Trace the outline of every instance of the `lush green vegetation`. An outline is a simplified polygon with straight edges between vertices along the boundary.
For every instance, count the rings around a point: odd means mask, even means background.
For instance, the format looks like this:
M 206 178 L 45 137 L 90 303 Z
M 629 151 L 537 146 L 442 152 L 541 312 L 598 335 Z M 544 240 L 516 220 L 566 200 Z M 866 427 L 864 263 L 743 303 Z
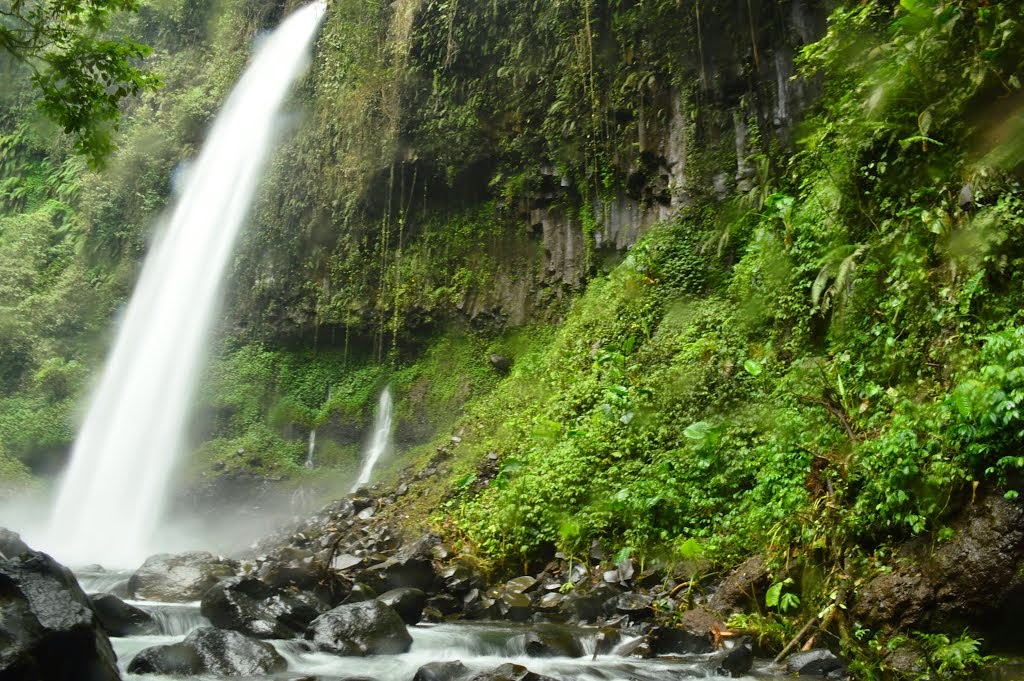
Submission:
M 580 556 L 596 538 L 621 556 L 693 566 L 694 578 L 729 567 L 754 552 L 767 555 L 776 579 L 763 610 L 740 621 L 780 647 L 811 614 L 831 612 L 865 679 L 879 672 L 871 657 L 913 643 L 935 676 L 970 675 L 983 660 L 976 638 L 923 633 L 895 637 L 847 628 L 842 612 L 855 581 L 887 565 L 894 545 L 914 536 L 947 537 L 948 514 L 973 493 L 1018 495 L 1024 435 L 1024 151 L 1022 3 L 924 0 L 843 2 L 815 42 L 772 36 L 795 10 L 787 3 L 748 3 L 745 16 L 718 2 L 598 2 L 334 1 L 310 73 L 294 102 L 307 116 L 274 161 L 235 266 L 223 341 L 201 389 L 193 471 L 302 477 L 308 430 L 319 429 L 319 464 L 340 473 L 351 471 L 380 389 L 390 383 L 398 399 L 398 446 L 423 466 L 442 444 L 453 451 L 450 475 L 423 498 L 438 526 L 500 570 L 555 552 Z M 24 77 L 0 95 L 0 478 L 21 482 L 57 467 L 72 437 L 75 415 L 146 244 L 150 226 L 169 199 L 171 172 L 190 156 L 240 68 L 252 33 L 277 21 L 283 7 L 264 0 L 231 0 L 216 8 L 186 0 L 145 3 L 117 27 L 155 47 L 146 65 L 166 86 L 125 101 L 125 122 L 107 170 L 96 174 L 36 114 L 32 84 Z M 671 213 L 624 253 L 599 243 L 614 204 Z M 789 75 L 768 65 L 792 52 L 811 104 L 798 125 L 775 98 Z M 544 220 L 580 237 L 581 249 L 564 263 L 550 253 L 560 243 L 537 227 Z M 491 354 L 512 359 L 508 377 L 491 365 Z
M 52 1 L 33 2 L 5 2 L 0 8 L 0 57 L 31 73 L 30 79 L 38 94 L 37 107 L 65 132 L 75 136 L 75 147 L 93 166 L 101 166 L 113 148 L 113 135 L 121 114 L 120 107 L 125 100 L 158 87 L 161 81 L 138 63 L 150 54 L 150 47 L 124 36 L 113 36 L 112 24 L 117 13 L 137 11 L 140 4 L 134 0 L 91 0 L 87 2 Z

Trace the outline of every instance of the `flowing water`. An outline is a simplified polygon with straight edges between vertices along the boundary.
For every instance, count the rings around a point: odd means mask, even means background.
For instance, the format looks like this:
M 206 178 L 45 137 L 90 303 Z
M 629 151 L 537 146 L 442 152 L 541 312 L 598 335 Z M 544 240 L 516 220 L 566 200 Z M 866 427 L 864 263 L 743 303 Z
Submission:
M 721 680 L 728 678 L 713 674 L 714 662 L 710 655 L 644 660 L 621 657 L 613 651 L 607 654 L 577 658 L 561 657 L 539 658 L 526 656 L 524 628 L 502 624 L 450 623 L 409 627 L 414 644 L 406 654 L 363 657 L 347 657 L 312 651 L 302 640 L 274 640 L 270 642 L 288 663 L 288 672 L 272 678 L 293 679 L 298 675 L 315 675 L 324 679 L 347 678 L 371 679 L 375 681 L 411 681 L 420 667 L 431 662 L 460 661 L 474 673 L 490 670 L 509 662 L 522 665 L 534 672 L 565 681 L 679 681 L 683 679 L 702 679 Z M 181 641 L 187 632 L 175 635 L 164 634 L 111 639 L 123 673 L 134 656 L 147 647 Z M 581 632 L 584 645 L 592 643 L 597 631 Z M 768 672 L 755 670 L 747 679 L 773 678 Z M 134 676 L 124 673 L 124 679 L 152 679 L 152 676 Z M 155 604 L 134 603 L 152 612 Z M 156 678 L 171 679 L 176 677 L 161 676 Z
M 314 468 L 314 456 L 316 440 L 316 428 L 312 428 L 310 432 L 308 440 L 307 450 L 307 454 L 305 462 L 305 467 L 310 469 Z
M 717 658 L 715 654 L 643 659 L 624 657 L 619 654 L 632 640 L 627 635 L 611 650 L 597 654 L 600 631 L 596 628 L 549 625 L 540 626 L 569 632 L 579 641 L 585 654 L 581 658 L 560 657 L 540 658 L 527 656 L 525 636 L 531 626 L 506 623 L 459 622 L 443 624 L 422 624 L 408 628 L 414 642 L 407 654 L 364 657 L 345 657 L 312 650 L 302 639 L 269 641 L 288 663 L 287 673 L 268 678 L 295 679 L 297 675 L 315 675 L 322 679 L 355 678 L 382 681 L 411 681 L 419 668 L 429 662 L 460 661 L 474 673 L 489 670 L 508 662 L 522 665 L 534 672 L 565 681 L 678 681 L 684 679 L 725 679 L 713 673 Z M 150 613 L 157 623 L 158 633 L 153 635 L 111 638 L 124 679 L 175 679 L 179 677 L 127 675 L 126 670 L 133 657 L 145 648 L 179 642 L 194 630 L 211 624 L 200 613 L 200 603 L 163 603 L 147 601 L 126 601 Z M 107 571 L 97 567 L 77 570 L 76 575 L 84 590 L 89 593 L 121 589 L 131 575 L 130 571 Z M 763 669 L 768 663 L 764 660 L 747 679 L 779 677 Z
M 381 393 L 375 418 L 372 438 L 365 457 L 363 466 L 358 479 L 352 488 L 353 492 L 370 481 L 374 466 L 382 455 L 389 447 L 392 422 L 392 399 L 389 386 Z
M 220 113 L 198 159 L 192 165 L 162 237 L 149 254 L 75 444 L 53 513 L 50 532 L 37 542 L 64 562 L 81 565 L 92 562 L 128 566 L 142 561 L 159 517 L 175 460 L 182 449 L 186 421 L 216 309 L 224 271 L 274 140 L 277 116 L 291 85 L 307 64 L 309 48 L 325 9 L 319 2 L 296 11 L 263 42 Z

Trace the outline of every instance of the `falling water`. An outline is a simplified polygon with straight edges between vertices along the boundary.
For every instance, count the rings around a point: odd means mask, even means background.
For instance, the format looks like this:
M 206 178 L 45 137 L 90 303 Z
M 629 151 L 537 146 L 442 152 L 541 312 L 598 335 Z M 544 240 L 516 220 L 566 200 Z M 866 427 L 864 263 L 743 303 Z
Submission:
M 310 469 L 314 468 L 314 455 L 316 440 L 316 428 L 312 428 L 309 434 L 307 449 L 307 454 L 305 462 L 305 467 Z
M 305 467 L 311 469 L 315 467 L 314 457 L 316 442 L 317 429 L 314 426 L 310 431 L 307 448 L 307 454 L 305 462 Z M 329 385 L 327 395 L 327 401 L 329 404 L 332 396 L 333 387 Z
M 324 13 L 324 5 L 319 1 L 290 15 L 262 44 L 219 115 L 198 160 L 193 164 L 163 235 L 148 257 L 73 449 L 44 545 L 61 559 L 71 563 L 102 562 L 109 565 L 132 565 L 144 558 L 149 540 L 157 523 L 176 456 L 183 447 L 183 433 L 215 310 L 224 270 L 274 138 L 275 119 L 290 86 L 308 62 L 308 47 Z
M 392 415 L 392 400 L 389 388 L 385 388 L 380 397 L 374 424 L 373 435 L 358 479 L 352 488 L 353 492 L 369 482 L 375 464 L 388 447 L 390 438 Z

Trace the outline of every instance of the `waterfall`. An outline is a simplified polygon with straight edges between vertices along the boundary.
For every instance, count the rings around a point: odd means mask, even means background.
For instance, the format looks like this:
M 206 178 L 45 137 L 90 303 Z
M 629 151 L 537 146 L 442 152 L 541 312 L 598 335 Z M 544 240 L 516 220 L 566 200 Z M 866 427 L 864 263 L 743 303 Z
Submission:
M 305 467 L 310 469 L 314 468 L 314 455 L 316 440 L 316 429 L 315 427 L 310 430 L 307 448 L 307 454 L 305 462 Z
M 144 558 L 161 512 L 175 458 L 183 448 L 183 434 L 218 301 L 223 274 L 275 137 L 275 119 L 292 83 L 308 64 L 308 48 L 326 9 L 319 1 L 294 12 L 261 45 L 222 109 L 197 160 L 191 166 L 161 238 L 148 254 L 107 363 L 89 405 L 62 482 L 44 545 L 64 562 L 135 566 Z
M 315 426 L 311 428 L 309 436 L 307 448 L 307 454 L 305 462 L 305 467 L 311 469 L 315 467 L 314 456 L 316 441 L 316 428 Z M 329 386 L 327 393 L 327 402 L 329 406 L 332 397 L 333 386 Z
M 389 444 L 392 419 L 392 400 L 389 388 L 385 388 L 380 397 L 374 424 L 372 438 L 366 454 L 363 466 L 359 476 L 351 491 L 355 492 L 358 488 L 368 483 L 375 465 L 379 458 L 388 448 Z

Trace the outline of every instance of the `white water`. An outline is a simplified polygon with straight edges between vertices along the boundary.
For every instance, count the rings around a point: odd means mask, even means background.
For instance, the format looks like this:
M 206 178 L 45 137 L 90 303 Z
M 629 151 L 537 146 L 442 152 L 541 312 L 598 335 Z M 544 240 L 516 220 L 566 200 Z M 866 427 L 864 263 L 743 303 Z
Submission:
M 308 441 L 307 452 L 305 463 L 305 467 L 310 469 L 314 468 L 314 455 L 316 440 L 316 428 L 312 428 L 310 432 Z
M 373 435 L 359 477 L 352 488 L 353 492 L 369 482 L 375 465 L 382 455 L 389 447 L 392 422 L 392 400 L 389 386 L 381 393 L 375 418 Z
M 170 475 L 183 443 L 183 436 L 197 378 L 206 355 L 204 350 L 218 302 L 223 273 L 274 139 L 275 119 L 291 85 L 308 62 L 308 47 L 325 11 L 320 1 L 291 14 L 262 44 L 223 108 L 197 161 L 190 166 L 186 183 L 171 213 L 165 233 L 148 256 L 78 437 L 57 499 L 48 535 L 38 542 L 65 563 L 135 566 L 148 554 L 149 541 L 160 516 Z
M 315 467 L 314 457 L 316 442 L 316 434 L 317 430 L 314 426 L 310 431 L 307 448 L 307 454 L 305 462 L 305 467 L 311 469 Z M 331 399 L 333 390 L 333 386 L 329 386 L 327 393 L 327 402 L 329 403 Z
M 703 679 L 707 681 L 725 681 L 726 677 L 712 674 L 715 663 L 713 655 L 678 658 L 639 659 L 620 657 L 616 653 L 576 658 L 561 657 L 545 658 L 527 657 L 523 637 L 526 628 L 496 624 L 453 623 L 408 628 L 413 640 L 411 650 L 404 654 L 361 657 L 346 657 L 328 653 L 311 651 L 306 643 L 298 640 L 274 640 L 270 642 L 287 661 L 289 675 L 315 675 L 327 678 L 357 678 L 378 681 L 410 681 L 421 666 L 430 662 L 459 660 L 474 673 L 492 669 L 510 661 L 525 666 L 533 672 L 568 681 L 680 681 L 684 679 Z M 146 647 L 180 641 L 184 634 L 111 639 L 123 671 L 137 653 Z M 583 642 L 592 641 L 597 631 L 589 633 L 579 630 Z M 124 678 L 143 681 L 153 677 L 125 675 Z M 753 676 L 743 676 L 748 681 L 753 681 Z M 183 678 L 163 676 L 167 680 Z M 143 603 L 140 607 L 153 607 Z

